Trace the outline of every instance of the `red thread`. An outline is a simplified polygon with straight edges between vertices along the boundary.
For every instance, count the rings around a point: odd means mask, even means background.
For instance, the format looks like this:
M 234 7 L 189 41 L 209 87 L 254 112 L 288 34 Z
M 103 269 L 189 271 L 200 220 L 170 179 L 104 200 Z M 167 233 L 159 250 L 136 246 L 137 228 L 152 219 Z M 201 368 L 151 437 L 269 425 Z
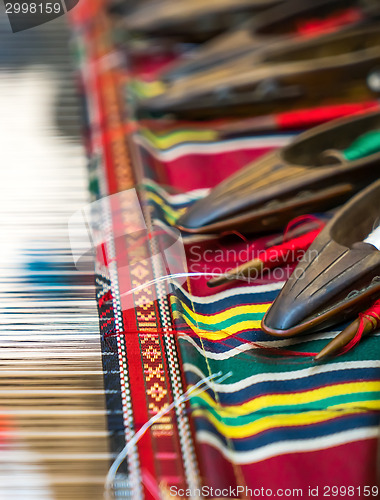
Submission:
M 348 8 L 332 15 L 325 19 L 311 19 L 298 23 L 297 30 L 298 33 L 305 36 L 313 36 L 325 33 L 337 31 L 340 27 L 358 22 L 363 19 L 363 14 L 360 9 L 352 8 Z
M 119 252 L 115 258 L 111 259 L 107 259 L 106 254 L 106 247 L 104 243 L 101 243 L 100 247 L 103 255 L 104 261 L 105 266 L 108 267 L 110 263 L 112 263 L 128 256 L 130 252 L 138 248 L 147 243 L 155 237 L 157 236 L 164 235 L 174 237 L 163 230 L 157 230 L 150 233 L 145 234 L 139 238 L 126 248 L 124 252 Z M 125 235 L 123 237 L 127 240 L 129 236 Z M 150 256 L 146 257 L 149 258 Z
M 378 300 L 368 309 L 364 312 L 359 314 L 360 322 L 359 328 L 354 337 L 347 345 L 342 348 L 339 354 L 343 354 L 347 352 L 356 346 L 361 340 L 367 323 L 370 322 L 372 323 L 372 330 L 380 329 L 380 300 Z
M 288 223 L 284 232 L 284 236 L 283 240 L 286 241 L 287 237 L 287 236 L 296 226 L 301 225 L 304 223 L 316 223 L 318 226 L 320 230 L 324 227 L 325 223 L 320 219 L 312 214 L 308 214 L 306 215 L 302 215 L 295 218 Z
M 362 112 L 380 107 L 377 101 L 366 101 L 368 102 L 346 104 L 338 105 L 324 106 L 313 108 L 305 109 L 278 114 L 276 118 L 277 126 L 282 129 L 290 129 L 307 128 L 336 119 Z
M 133 329 L 126 331 L 112 331 L 104 334 L 104 338 L 122 335 L 124 336 L 133 334 L 135 335 L 146 334 L 167 335 L 171 334 L 175 335 L 185 333 L 191 338 L 199 338 L 199 333 L 216 333 L 216 331 L 211 330 L 201 330 L 197 329 L 197 333 L 187 325 L 183 325 L 176 330 L 170 329 L 155 328 L 144 330 Z M 239 335 L 232 335 L 228 338 L 238 340 L 242 342 L 242 344 L 249 344 L 255 348 L 255 354 L 259 355 L 269 361 L 273 360 L 273 358 L 264 357 L 263 353 L 270 354 L 284 358 L 285 356 L 298 357 L 302 357 L 309 356 L 313 357 L 318 353 L 299 352 L 276 347 L 264 346 L 258 343 L 242 337 Z M 215 342 L 225 347 L 229 348 L 232 346 L 225 341 L 219 340 Z M 241 352 L 248 355 L 247 351 L 243 350 Z
M 221 232 L 220 237 L 222 237 L 234 234 L 235 235 L 242 239 L 244 242 L 248 244 L 249 242 L 247 238 L 241 233 L 235 230 L 231 230 L 229 231 Z
M 273 268 L 283 264 L 296 262 L 308 248 L 324 226 L 324 222 L 313 215 L 302 215 L 290 221 L 286 228 L 283 239 L 283 243 L 269 248 L 265 251 L 260 252 L 258 258 L 262 261 L 266 268 Z M 295 226 L 311 222 L 320 227 L 310 230 L 303 235 L 293 238 L 286 242 L 286 237 Z M 230 231 L 220 234 L 223 236 L 234 234 L 242 239 L 245 243 L 249 244 L 249 249 L 253 249 L 255 245 L 254 243 L 250 244 L 248 240 L 244 235 L 237 231 Z M 218 242 L 219 247 L 222 248 L 224 247 Z
M 106 246 L 104 242 L 101 245 L 101 249 L 104 263 L 107 268 L 108 266 L 108 262 L 106 252 Z
M 283 243 L 270 248 L 260 254 L 259 258 L 263 263 L 266 268 L 278 267 L 280 260 L 282 264 L 291 263 L 297 261 L 313 242 L 316 237 L 319 233 L 321 229 L 315 229 L 305 234 Z
M 359 314 L 360 322 L 359 327 L 353 339 L 347 344 L 337 353 L 334 355 L 340 356 L 348 352 L 354 348 L 361 340 L 367 323 L 369 320 L 372 324 L 373 331 L 380 328 L 380 300 L 378 300 L 368 309 L 364 312 Z M 314 357 L 319 353 L 299 352 L 286 351 L 286 353 L 301 356 L 309 356 Z

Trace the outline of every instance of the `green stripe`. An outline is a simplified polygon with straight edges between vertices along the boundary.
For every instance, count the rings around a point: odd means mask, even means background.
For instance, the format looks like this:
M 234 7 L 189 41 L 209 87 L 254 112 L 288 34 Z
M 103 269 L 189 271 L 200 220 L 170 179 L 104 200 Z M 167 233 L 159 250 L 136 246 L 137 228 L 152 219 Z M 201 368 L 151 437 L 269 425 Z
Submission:
M 224 331 L 229 327 L 233 326 L 241 322 L 246 321 L 260 321 L 264 317 L 264 313 L 245 313 L 236 315 L 228 319 L 218 322 L 216 322 L 211 325 L 196 320 L 184 309 L 180 308 L 177 304 L 173 303 L 173 310 L 180 312 L 184 316 L 189 319 L 192 324 L 198 327 L 207 331 L 213 332 Z
M 179 340 L 183 357 L 183 361 L 198 367 L 206 376 L 212 373 L 220 372 L 225 373 L 232 372 L 232 375 L 224 382 L 226 385 L 241 381 L 250 376 L 266 373 L 285 373 L 289 371 L 293 371 L 302 370 L 316 365 L 312 358 L 304 358 L 294 357 L 290 359 L 278 356 L 270 358 L 271 354 L 267 354 L 269 359 L 265 359 L 254 351 L 243 352 L 232 358 L 224 360 L 205 359 L 203 355 L 199 353 L 197 349 L 185 340 L 180 338 Z M 343 356 L 326 361 L 324 364 L 340 362 L 378 360 L 378 339 L 374 337 L 370 337 L 364 340 L 351 351 Z M 318 352 L 329 340 L 322 340 L 318 342 L 318 348 L 316 342 L 311 343 L 314 352 Z M 308 344 L 303 344 L 304 349 L 299 349 L 305 351 L 312 350 Z M 296 348 L 292 346 L 292 351 Z M 330 377 L 334 377 L 333 372 Z
M 220 415 L 217 408 L 212 407 L 204 400 L 196 396 L 189 401 L 194 409 L 203 409 L 209 411 L 215 418 L 229 426 L 238 427 L 246 425 L 259 420 L 268 416 L 279 415 L 298 414 L 302 412 L 315 411 L 327 411 L 332 413 L 332 416 L 341 412 L 339 409 L 336 410 L 328 408 L 334 405 L 352 403 L 352 410 L 364 409 L 362 404 L 369 401 L 378 400 L 380 396 L 380 392 L 375 392 L 365 392 L 353 394 L 334 396 L 313 402 L 295 405 L 291 405 L 269 406 L 250 413 L 245 415 L 226 417 Z M 294 395 L 288 394 L 290 401 Z

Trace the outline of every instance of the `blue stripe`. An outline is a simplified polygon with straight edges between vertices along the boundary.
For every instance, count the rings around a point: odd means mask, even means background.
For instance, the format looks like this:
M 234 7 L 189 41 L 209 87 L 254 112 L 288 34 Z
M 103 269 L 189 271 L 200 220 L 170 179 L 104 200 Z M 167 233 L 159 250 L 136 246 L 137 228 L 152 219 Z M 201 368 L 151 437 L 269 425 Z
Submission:
M 264 304 L 273 302 L 281 290 L 275 290 L 266 292 L 260 291 L 253 291 L 250 293 L 237 294 L 214 302 L 205 304 L 196 302 L 196 297 L 193 302 L 190 300 L 178 289 L 176 289 L 176 294 L 183 303 L 192 310 L 194 306 L 197 313 L 210 315 L 218 313 L 237 306 Z
M 271 394 L 288 394 L 290 398 L 299 391 L 306 391 L 331 386 L 332 381 L 336 384 L 341 383 L 362 382 L 379 380 L 380 372 L 379 368 L 370 368 L 366 369 L 358 368 L 357 369 L 341 370 L 337 371 L 306 376 L 298 379 L 260 382 L 239 391 L 231 393 L 226 393 L 218 392 L 218 398 L 222 405 L 239 405 L 260 396 Z M 197 375 L 192 372 L 186 372 L 186 379 L 188 384 L 195 385 L 200 379 Z M 213 397 L 213 391 L 208 391 L 211 397 Z
M 220 434 L 210 422 L 206 418 L 198 416 L 194 418 L 196 428 L 196 432 L 202 431 L 206 431 L 212 434 L 221 440 L 228 449 L 232 441 L 234 450 L 238 452 L 244 452 L 252 450 L 281 441 L 315 439 L 341 432 L 360 428 L 378 426 L 380 423 L 380 417 L 379 413 L 373 412 L 369 412 L 358 415 L 346 415 L 321 423 L 302 426 L 298 426 L 278 428 L 271 429 L 249 437 L 240 439 L 229 439 L 229 444 L 224 436 Z

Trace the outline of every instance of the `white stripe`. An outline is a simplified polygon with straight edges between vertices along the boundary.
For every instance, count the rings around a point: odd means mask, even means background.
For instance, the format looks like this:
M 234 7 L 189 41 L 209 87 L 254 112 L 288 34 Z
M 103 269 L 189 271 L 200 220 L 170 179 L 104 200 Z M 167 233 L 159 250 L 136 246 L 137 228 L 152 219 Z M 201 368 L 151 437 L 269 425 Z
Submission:
M 185 296 L 192 302 L 200 304 L 209 304 L 217 302 L 227 298 L 233 297 L 238 295 L 253 294 L 257 294 L 281 290 L 285 282 L 280 282 L 271 284 L 263 285 L 256 285 L 243 287 L 239 287 L 223 291 L 215 294 L 211 296 L 196 296 L 189 294 L 186 290 L 179 286 L 178 287 Z
M 204 358 L 208 359 L 219 360 L 219 361 L 228 359 L 233 357 L 243 352 L 248 351 L 254 348 L 252 344 L 247 343 L 243 343 L 242 345 L 229 350 L 229 351 L 221 353 L 217 353 L 210 351 L 201 349 L 195 341 L 188 335 L 184 333 L 180 332 L 179 334 L 179 338 L 183 339 L 193 345 Z M 186 366 L 194 366 L 185 363 Z
M 255 345 L 246 342 L 236 347 L 227 350 L 223 352 L 214 352 L 209 350 L 205 350 L 199 347 L 192 337 L 182 332 L 179 332 L 179 337 L 193 345 L 204 358 L 216 360 L 220 361 L 232 358 L 247 351 L 255 349 L 262 345 L 264 347 L 283 347 L 292 346 L 298 344 L 307 343 L 310 341 L 322 339 L 322 340 L 334 338 L 339 332 L 316 333 L 316 334 L 307 338 L 297 337 L 291 339 L 279 340 L 262 340 L 255 342 Z M 380 336 L 380 333 L 373 335 Z
M 287 135 L 260 137 L 246 138 L 204 143 L 200 142 L 191 142 L 177 145 L 166 150 L 159 150 L 153 147 L 151 143 L 144 137 L 135 135 L 134 140 L 137 144 L 145 148 L 152 156 L 161 161 L 165 161 L 169 162 L 190 154 L 205 155 L 212 155 L 220 153 L 232 152 L 244 149 L 267 148 L 276 148 L 286 146 L 291 140 L 294 135 Z
M 330 373 L 338 371 L 362 368 L 366 369 L 373 368 L 380 369 L 380 360 L 372 360 L 366 361 L 339 362 L 326 365 L 316 365 L 304 369 L 287 372 L 272 373 L 270 372 L 253 375 L 237 382 L 226 384 L 218 384 L 213 381 L 213 389 L 220 393 L 234 393 L 262 382 L 268 382 L 292 380 L 296 380 L 312 376 L 323 373 Z M 183 368 L 186 371 L 193 372 L 201 378 L 205 377 L 204 373 L 197 367 L 188 363 L 184 363 Z
M 292 440 L 273 443 L 254 450 L 239 452 L 226 448 L 222 442 L 212 434 L 206 431 L 200 431 L 196 434 L 198 442 L 212 446 L 220 451 L 225 458 L 236 464 L 247 464 L 254 463 L 285 454 L 323 450 L 334 447 L 353 442 L 371 439 L 375 439 L 379 437 L 379 427 L 366 427 L 342 432 L 322 437 L 300 440 Z
M 171 205 L 181 205 L 204 197 L 210 192 L 210 188 L 197 189 L 182 193 L 173 195 L 169 193 L 159 185 L 150 179 L 144 178 L 141 184 L 149 186 L 159 195 L 166 201 Z

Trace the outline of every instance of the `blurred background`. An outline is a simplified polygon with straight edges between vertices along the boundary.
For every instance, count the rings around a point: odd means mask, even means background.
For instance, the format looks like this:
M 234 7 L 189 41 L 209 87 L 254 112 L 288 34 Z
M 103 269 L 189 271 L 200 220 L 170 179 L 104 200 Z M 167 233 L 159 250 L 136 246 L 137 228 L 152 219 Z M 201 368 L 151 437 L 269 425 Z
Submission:
M 21 500 L 90 499 L 102 498 L 104 477 L 109 458 L 107 446 L 100 341 L 93 272 L 78 272 L 73 264 L 67 228 L 68 218 L 89 200 L 86 160 L 81 133 L 81 111 L 78 100 L 69 32 L 65 16 L 28 30 L 12 34 L 2 1 L 0 7 L 0 149 L 1 153 L 0 182 L 0 224 L 1 228 L 0 269 L 0 498 Z

